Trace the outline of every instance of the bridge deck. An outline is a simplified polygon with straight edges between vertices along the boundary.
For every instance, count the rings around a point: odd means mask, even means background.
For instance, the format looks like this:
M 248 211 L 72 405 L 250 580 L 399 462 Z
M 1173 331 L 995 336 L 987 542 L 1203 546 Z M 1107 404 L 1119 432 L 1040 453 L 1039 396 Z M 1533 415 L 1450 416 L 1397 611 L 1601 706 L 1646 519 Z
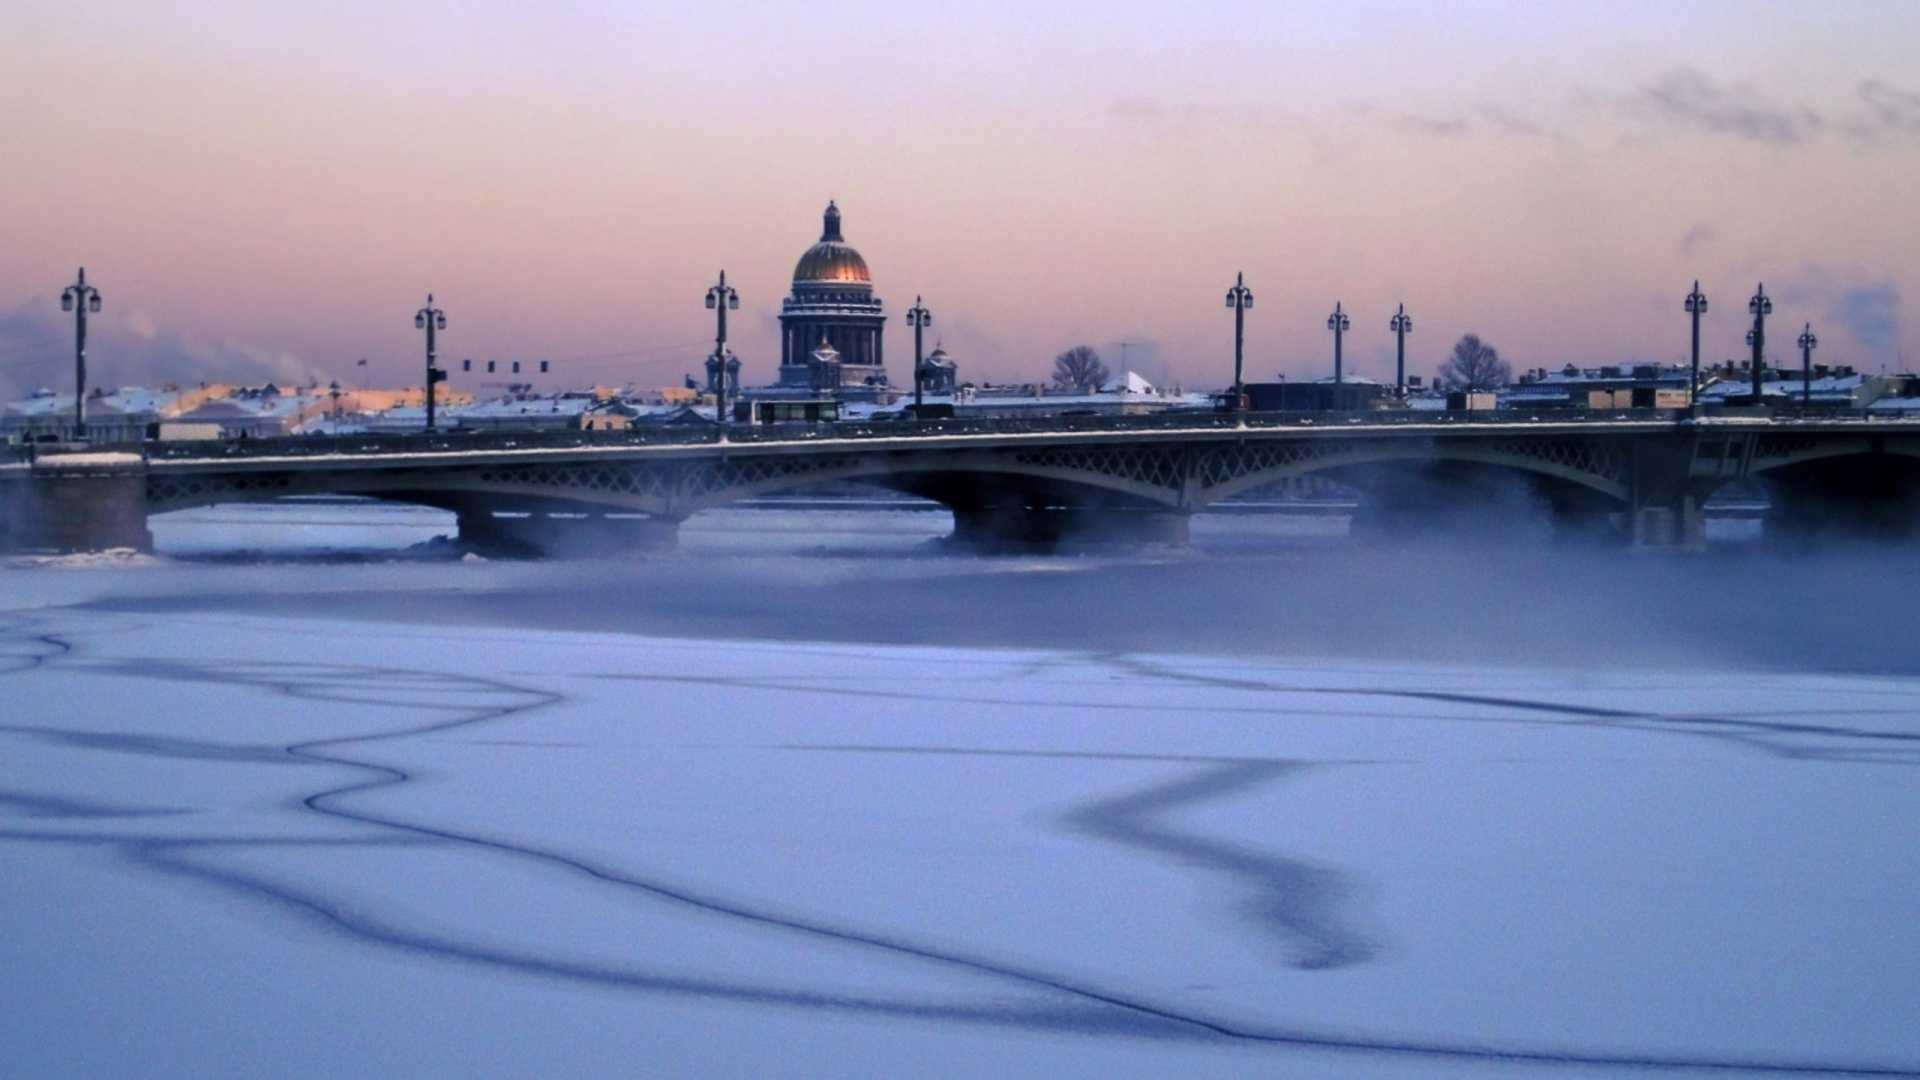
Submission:
M 1270 414 L 1113 417 L 730 426 L 722 442 L 712 427 L 640 429 L 623 432 L 460 432 L 395 435 L 298 436 L 258 439 L 148 443 L 143 447 L 151 470 L 161 472 L 263 468 L 337 467 L 350 461 L 363 468 L 375 458 L 411 468 L 545 459 L 596 460 L 833 451 L 937 450 L 1034 444 L 1209 442 L 1272 438 L 1317 439 L 1383 436 L 1402 438 L 1453 438 L 1522 432 L 1532 435 L 1626 435 L 1697 430 L 1759 428 L 1778 433 L 1803 431 L 1920 434 L 1920 420 L 1827 415 L 1791 418 L 1689 417 L 1671 410 L 1637 410 L 1600 416 L 1577 412 L 1492 416 L 1482 413 L 1426 414 Z

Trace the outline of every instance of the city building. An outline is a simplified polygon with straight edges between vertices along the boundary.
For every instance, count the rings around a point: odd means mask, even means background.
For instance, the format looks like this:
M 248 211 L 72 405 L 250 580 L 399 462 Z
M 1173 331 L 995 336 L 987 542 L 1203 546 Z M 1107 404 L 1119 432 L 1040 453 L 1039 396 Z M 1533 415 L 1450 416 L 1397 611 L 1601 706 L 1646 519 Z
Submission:
M 957 364 L 943 348 L 937 345 L 934 351 L 926 357 L 922 366 L 922 390 L 924 394 L 937 395 L 952 395 L 958 387 Z
M 334 409 L 331 397 L 315 389 L 282 388 L 270 383 L 258 388 L 236 388 L 223 397 L 210 399 L 169 419 L 168 424 L 177 424 L 190 432 L 199 433 L 216 426 L 222 438 L 258 438 L 291 434 L 305 421 L 327 415 Z
M 1356 411 L 1383 407 L 1390 399 L 1390 388 L 1361 376 L 1347 376 L 1337 383 L 1330 377 L 1310 382 L 1245 383 L 1242 387 L 1251 411 Z M 1228 393 L 1222 399 L 1230 401 L 1232 394 Z
M 86 441 L 97 444 L 137 442 L 147 437 L 151 425 L 178 412 L 181 395 L 177 390 L 153 391 L 139 386 L 110 390 L 95 388 L 86 402 Z M 61 442 L 74 440 L 74 396 L 42 388 L 23 400 L 10 403 L 0 410 L 0 436 L 11 442 Z
M 1847 366 L 1812 365 L 1810 381 L 1799 370 L 1766 368 L 1762 372 L 1761 403 L 1770 406 L 1808 406 L 1841 410 L 1867 409 L 1890 396 L 1897 400 L 1902 391 L 1901 376 L 1864 375 Z M 1701 400 L 1705 403 L 1751 404 L 1752 386 L 1744 365 L 1735 378 L 1724 378 L 1702 389 Z
M 884 364 L 883 337 L 886 318 L 881 300 L 874 296 L 868 265 L 858 251 L 844 241 L 838 207 L 830 202 L 825 212 L 821 240 L 803 253 L 795 267 L 791 295 L 781 303 L 782 349 L 778 385 L 773 392 L 781 396 L 828 395 L 847 400 L 892 401 Z
M 1515 409 L 1576 409 L 1685 408 L 1688 404 L 1689 368 L 1684 366 L 1641 363 L 1583 368 L 1569 364 L 1558 370 L 1540 368 L 1524 372 L 1503 394 L 1503 407 Z
M 1140 415 L 1177 410 L 1200 411 L 1210 407 L 1207 395 L 1159 388 L 1135 372 L 1127 371 L 1097 390 L 1055 387 L 1036 383 L 1004 385 L 985 383 L 979 385 L 963 384 L 944 392 L 926 392 L 927 404 L 951 406 L 955 418 L 1019 418 L 1084 415 Z M 873 414 L 880 419 L 904 415 L 905 405 Z M 860 415 L 857 407 L 850 415 Z
M 1870 415 L 1889 418 L 1903 418 L 1920 416 L 1920 375 L 1900 374 L 1882 377 L 1888 392 L 1867 405 Z

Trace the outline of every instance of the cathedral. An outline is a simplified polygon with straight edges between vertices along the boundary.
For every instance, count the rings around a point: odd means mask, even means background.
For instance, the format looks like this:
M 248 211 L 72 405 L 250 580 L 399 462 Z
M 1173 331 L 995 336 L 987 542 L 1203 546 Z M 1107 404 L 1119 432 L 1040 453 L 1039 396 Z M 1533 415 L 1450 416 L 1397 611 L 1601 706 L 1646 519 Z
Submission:
M 782 346 L 778 385 L 782 391 L 829 395 L 852 400 L 887 400 L 890 396 L 883 355 L 883 333 L 886 319 L 881 301 L 875 297 L 868 268 L 860 253 L 844 241 L 839 210 L 831 201 L 825 210 L 822 237 L 800 257 L 794 271 L 791 295 L 781 303 Z

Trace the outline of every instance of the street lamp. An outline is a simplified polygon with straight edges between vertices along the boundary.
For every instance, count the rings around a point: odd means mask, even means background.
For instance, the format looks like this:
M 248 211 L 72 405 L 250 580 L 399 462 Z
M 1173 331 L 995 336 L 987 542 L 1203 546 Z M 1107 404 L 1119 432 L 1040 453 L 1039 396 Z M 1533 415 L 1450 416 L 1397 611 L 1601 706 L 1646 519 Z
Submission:
M 1236 272 L 1236 283 L 1226 294 L 1225 305 L 1233 308 L 1235 313 L 1234 372 L 1232 391 L 1232 409 L 1239 412 L 1244 400 L 1243 380 L 1244 330 L 1244 312 L 1253 306 L 1254 297 L 1251 291 L 1244 286 L 1244 272 Z
M 433 306 L 434 298 L 429 294 L 426 305 L 416 313 L 416 328 L 425 330 L 426 354 L 426 386 L 425 399 L 426 413 L 425 428 L 430 433 L 435 429 L 435 385 L 447 378 L 447 373 L 435 366 L 436 350 L 436 331 L 446 329 L 446 319 L 443 311 Z
M 1803 356 L 1803 407 L 1810 406 L 1811 398 L 1811 351 L 1819 344 L 1808 323 L 1798 340 Z
M 1690 403 L 1697 403 L 1700 386 L 1700 318 L 1708 309 L 1708 299 L 1700 291 L 1697 279 L 1692 291 L 1685 299 L 1685 311 L 1691 315 L 1692 333 Z
M 914 330 L 914 408 L 916 420 L 921 418 L 923 403 L 923 387 L 924 377 L 922 343 L 923 329 L 931 324 L 931 313 L 922 305 L 921 298 L 917 295 L 915 305 L 906 314 L 906 321 Z
M 710 379 L 716 394 L 716 420 L 722 440 L 724 439 L 726 423 L 726 401 L 729 377 L 727 347 L 727 312 L 739 308 L 738 292 L 726 283 L 725 273 L 723 269 L 719 275 L 718 283 L 706 292 L 705 307 L 716 312 L 716 348 L 708 363 Z
M 1390 329 L 1396 333 L 1397 345 L 1396 388 L 1396 397 L 1405 398 L 1405 364 L 1404 337 L 1414 328 L 1411 320 L 1404 310 L 1404 304 L 1400 304 L 1397 314 L 1390 321 Z
M 1754 317 L 1754 324 L 1747 336 L 1747 342 L 1752 348 L 1752 405 L 1757 406 L 1761 404 L 1764 348 L 1764 318 L 1774 310 L 1771 300 L 1765 296 L 1763 283 L 1757 287 L 1756 294 L 1750 299 L 1749 310 Z
M 84 401 L 86 385 L 85 358 L 86 318 L 89 313 L 97 313 L 101 308 L 101 298 L 97 289 L 86 283 L 84 268 L 79 269 L 77 282 L 63 290 L 61 302 L 62 310 L 75 312 L 76 321 L 76 366 L 75 441 L 87 441 Z
M 1335 352 L 1335 385 L 1343 383 L 1342 354 L 1342 343 L 1343 335 L 1350 327 L 1350 319 L 1342 310 L 1341 306 L 1337 301 L 1335 312 L 1329 317 L 1327 327 L 1334 332 Z

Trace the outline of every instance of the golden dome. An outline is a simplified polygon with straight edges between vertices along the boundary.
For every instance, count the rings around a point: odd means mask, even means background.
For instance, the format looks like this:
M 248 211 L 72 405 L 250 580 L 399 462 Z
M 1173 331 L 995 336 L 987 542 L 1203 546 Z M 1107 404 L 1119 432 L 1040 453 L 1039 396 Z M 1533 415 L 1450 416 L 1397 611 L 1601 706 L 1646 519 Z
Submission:
M 870 274 L 862 256 L 853 248 L 845 243 L 840 230 L 840 213 L 831 201 L 825 212 L 823 233 L 820 242 L 809 248 L 798 261 L 793 276 L 795 282 L 839 283 L 844 282 L 871 284 Z

